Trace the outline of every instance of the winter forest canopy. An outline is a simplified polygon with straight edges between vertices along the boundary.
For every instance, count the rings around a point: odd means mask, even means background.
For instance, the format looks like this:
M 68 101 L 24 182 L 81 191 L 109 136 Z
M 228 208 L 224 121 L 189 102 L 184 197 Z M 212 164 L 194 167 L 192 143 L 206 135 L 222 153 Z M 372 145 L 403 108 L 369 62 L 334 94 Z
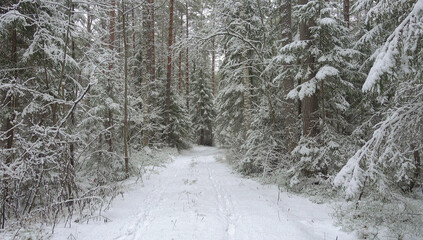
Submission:
M 38 223 L 53 224 L 80 214 L 94 214 L 100 209 L 105 209 L 119 192 L 119 183 L 129 177 L 138 176 L 146 165 L 158 164 L 165 148 L 189 149 L 193 144 L 216 146 L 226 149 L 226 158 L 238 172 L 278 186 L 285 191 L 298 192 L 322 202 L 343 198 L 347 201 L 334 214 L 341 226 L 376 238 L 380 230 L 386 228 L 399 240 L 423 237 L 423 180 L 421 162 L 423 151 L 423 0 L 98 0 L 2 0 L 0 6 L 0 160 L 0 230 L 11 231 Z

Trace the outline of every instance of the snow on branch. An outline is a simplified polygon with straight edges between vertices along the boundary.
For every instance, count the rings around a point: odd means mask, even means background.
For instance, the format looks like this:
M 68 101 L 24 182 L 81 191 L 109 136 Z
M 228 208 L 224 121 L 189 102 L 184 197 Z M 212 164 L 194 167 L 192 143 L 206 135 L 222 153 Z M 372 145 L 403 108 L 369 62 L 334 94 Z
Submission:
M 423 103 L 419 99 L 423 96 L 419 95 L 414 100 L 401 107 L 396 108 L 389 113 L 385 120 L 378 124 L 371 139 L 366 142 L 363 147 L 356 152 L 354 156 L 349 159 L 347 163 L 336 176 L 334 180 L 334 186 L 343 188 L 348 199 L 358 194 L 364 183 L 364 180 L 367 176 L 371 182 L 376 183 L 376 187 L 379 192 L 383 193 L 389 184 L 385 173 L 393 171 L 394 178 L 389 180 L 397 182 L 408 178 L 409 171 L 403 168 L 411 168 L 406 156 L 409 151 L 410 145 L 404 150 L 405 146 L 421 133 L 421 126 L 423 122 Z
M 0 15 L 0 31 L 6 30 L 7 28 L 6 26 L 13 23 L 13 22 L 18 21 L 25 22 L 26 18 L 26 16 L 15 10 L 11 10 L 2 15 Z
M 309 81 L 303 83 L 292 90 L 288 93 L 287 98 L 290 99 L 299 99 L 301 100 L 306 97 L 309 96 L 313 95 L 316 91 L 317 87 L 317 83 L 316 78 L 314 78 Z
M 327 77 L 336 76 L 339 74 L 339 71 L 335 68 L 331 66 L 327 66 L 327 65 L 319 69 L 315 77 L 318 81 L 326 79 Z
M 418 0 L 410 14 L 405 18 L 389 37 L 385 43 L 378 52 L 377 50 L 374 56 L 375 61 L 362 88 L 363 91 L 368 91 L 373 89 L 377 82 L 383 74 L 388 73 L 396 66 L 396 57 L 401 54 L 400 49 L 401 42 L 401 38 L 412 39 L 412 36 L 416 34 L 423 34 L 418 29 L 422 26 L 423 18 L 423 0 Z M 404 49 L 403 54 L 407 53 Z

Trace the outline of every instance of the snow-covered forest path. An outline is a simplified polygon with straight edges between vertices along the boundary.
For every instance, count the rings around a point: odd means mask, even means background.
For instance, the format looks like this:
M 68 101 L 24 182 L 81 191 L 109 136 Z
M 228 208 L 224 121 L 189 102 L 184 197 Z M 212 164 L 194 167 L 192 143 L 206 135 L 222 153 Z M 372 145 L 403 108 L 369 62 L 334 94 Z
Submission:
M 146 180 L 143 188 L 140 183 L 132 190 L 125 194 L 123 199 L 119 196 L 113 203 L 112 209 L 103 214 L 112 220 L 107 223 L 101 222 L 73 223 L 71 228 L 57 227 L 52 239 L 66 239 L 72 234 L 76 240 L 109 239 L 121 240 L 160 239 L 175 239 L 186 240 L 190 239 L 213 240 L 227 239 L 252 240 L 260 239 L 267 240 L 273 239 L 294 240 L 336 240 L 354 239 L 352 235 L 343 232 L 333 225 L 333 221 L 330 216 L 331 208 L 327 205 L 315 204 L 304 198 L 281 193 L 279 203 L 277 186 L 262 185 L 252 180 L 243 178 L 234 172 L 224 163 L 216 161 L 223 154 L 217 148 L 205 147 L 196 147 L 184 152 L 165 168 L 159 170 L 160 174 L 153 174 Z

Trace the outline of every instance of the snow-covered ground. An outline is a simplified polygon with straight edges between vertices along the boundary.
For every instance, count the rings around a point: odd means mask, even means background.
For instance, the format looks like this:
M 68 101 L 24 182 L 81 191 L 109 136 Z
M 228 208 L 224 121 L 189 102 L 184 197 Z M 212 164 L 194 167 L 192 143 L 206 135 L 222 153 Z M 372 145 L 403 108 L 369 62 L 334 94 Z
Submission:
M 250 240 L 262 239 L 267 240 L 275 239 L 280 240 L 337 240 L 356 239 L 353 235 L 341 231 L 333 225 L 333 221 L 330 215 L 331 207 L 324 204 L 315 204 L 304 198 L 281 192 L 278 203 L 278 190 L 276 186 L 262 185 L 252 180 L 243 178 L 232 171 L 226 164 L 216 161 L 216 157 L 223 154 L 217 148 L 205 147 L 196 147 L 175 157 L 173 162 L 159 170 L 160 174 L 154 174 L 145 180 L 144 188 L 139 182 L 128 192 L 114 201 L 111 209 L 103 214 L 112 221 L 105 223 L 103 221 L 83 223 L 73 223 L 71 228 L 63 228 L 63 224 L 56 227 L 53 239 L 65 239 L 88 240 L 98 239 L 133 240 L 174 239 L 186 240 L 190 239 L 213 240 L 229 239 Z

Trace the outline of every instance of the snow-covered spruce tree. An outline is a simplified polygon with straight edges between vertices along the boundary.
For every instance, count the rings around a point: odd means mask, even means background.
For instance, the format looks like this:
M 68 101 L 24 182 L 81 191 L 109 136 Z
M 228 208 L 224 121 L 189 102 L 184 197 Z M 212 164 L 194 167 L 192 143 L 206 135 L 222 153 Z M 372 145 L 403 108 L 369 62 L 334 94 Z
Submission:
M 239 161 L 242 167 L 241 170 L 246 174 L 261 174 L 264 178 L 282 166 L 280 161 L 282 158 L 284 142 L 283 141 L 284 137 L 283 128 L 280 127 L 280 124 L 276 124 L 273 119 L 267 96 L 263 96 L 259 104 L 252 111 L 252 117 L 251 128 L 249 132 L 248 137 L 242 145 L 241 148 L 243 152 L 243 158 Z
M 257 78 L 260 74 L 255 66 L 260 64 L 260 59 L 257 55 L 256 49 L 260 32 L 260 21 L 256 14 L 255 1 L 244 1 L 240 2 L 224 2 L 219 8 L 221 13 L 226 13 L 221 16 L 223 30 L 225 33 L 223 40 L 223 49 L 224 59 L 219 71 L 220 78 L 218 93 L 216 97 L 217 115 L 217 124 L 216 129 L 217 139 L 221 145 L 228 146 L 239 147 L 245 139 L 250 128 L 251 118 L 251 110 L 254 98 L 251 97 L 255 89 L 251 87 L 256 83 Z
M 281 81 L 273 81 L 277 76 L 280 65 L 275 63 L 272 59 L 276 52 L 276 47 L 280 42 L 283 28 L 281 28 L 281 2 L 272 3 L 264 1 L 257 1 L 252 4 L 254 10 L 250 20 L 254 27 L 250 27 L 253 31 L 251 36 L 256 47 L 253 52 L 252 59 L 253 64 L 251 68 L 251 107 L 250 111 L 251 117 L 251 121 L 249 130 L 245 140 L 241 146 L 242 157 L 240 159 L 241 170 L 245 173 L 250 174 L 259 174 L 264 177 L 275 175 L 275 170 L 284 166 L 282 159 L 284 153 L 285 145 L 284 147 L 285 134 L 283 130 L 284 126 L 284 119 L 286 114 L 283 107 L 283 85 Z
M 367 1 L 357 1 L 356 10 L 364 10 L 366 14 L 365 22 L 369 28 L 360 40 L 361 42 L 373 41 L 379 43 L 365 64 L 370 64 L 370 69 L 362 89 L 366 92 L 371 91 L 377 92 L 380 96 L 382 106 L 380 113 L 383 119 L 376 125 L 372 136 L 349 160 L 335 178 L 335 185 L 342 187 L 348 199 L 358 198 L 358 201 L 350 205 L 351 210 L 349 218 L 342 217 L 357 225 L 357 221 L 364 221 L 375 231 L 384 227 L 399 238 L 421 237 L 423 233 L 420 227 L 422 223 L 421 216 L 413 215 L 422 211 L 422 202 L 421 195 L 412 194 L 413 190 L 420 193 L 422 178 L 421 160 L 423 128 L 423 91 L 422 76 L 423 52 L 422 48 L 423 6 L 423 1 L 380 1 L 373 6 Z M 387 14 L 391 20 L 390 26 L 383 28 Z M 390 29 L 388 34 L 383 30 Z M 377 208 L 377 214 L 373 213 Z
M 189 102 L 191 119 L 193 126 L 192 131 L 190 132 L 192 141 L 198 144 L 211 146 L 214 144 L 213 127 L 215 119 L 214 98 L 212 91 L 212 67 L 213 61 L 210 57 L 210 48 L 212 45 L 210 38 L 215 32 L 216 25 L 214 17 L 215 13 L 212 11 L 212 16 L 206 17 L 205 15 L 208 10 L 214 11 L 215 10 L 213 1 L 209 2 L 192 2 L 190 6 L 190 16 L 192 36 L 195 41 L 181 41 L 181 49 L 185 48 L 189 48 L 189 57 L 190 61 L 189 68 L 184 70 L 189 70 L 190 81 L 189 88 L 189 95 L 187 99 Z M 186 82 L 184 87 L 187 87 Z
M 289 163 L 290 167 L 287 175 L 290 179 L 288 184 L 292 187 L 301 182 L 296 188 L 301 188 L 308 184 L 306 178 L 318 183 L 322 179 L 327 179 L 334 175 L 340 168 L 345 157 L 352 155 L 353 149 L 348 139 L 347 123 L 345 117 L 353 100 L 352 95 L 355 86 L 349 82 L 351 77 L 355 75 L 356 66 L 352 61 L 357 52 L 347 48 L 346 40 L 347 34 L 345 24 L 336 14 L 336 9 L 341 9 L 340 5 L 332 1 L 314 0 L 316 1 L 304 1 L 295 7 L 294 15 L 299 22 L 300 40 L 296 40 L 282 47 L 280 55 L 275 58 L 281 61 L 284 67 L 279 78 L 295 76 L 296 87 L 284 97 L 291 99 L 301 100 L 301 113 L 303 124 L 303 131 L 301 139 L 291 153 L 295 156 L 293 162 Z
M 210 83 L 209 85 L 210 76 L 204 72 L 203 68 L 199 68 L 199 69 L 192 77 L 193 81 L 192 88 L 192 110 L 193 114 L 192 121 L 194 129 L 194 136 L 196 137 L 195 141 L 201 145 L 206 145 L 210 146 L 213 145 L 213 125 L 215 113 L 213 103 L 213 98 Z
M 242 77 L 242 71 L 239 67 L 240 58 L 239 47 L 241 45 L 241 41 L 231 37 L 225 36 L 223 41 L 223 52 L 224 58 L 219 70 L 219 74 L 220 78 L 218 88 L 216 99 L 217 114 L 216 125 L 216 139 L 221 146 L 235 146 L 240 144 L 235 144 L 235 142 L 240 142 L 243 138 L 243 133 L 242 129 L 243 121 L 243 100 Z M 229 24 L 236 15 L 236 9 L 232 9 L 233 6 L 228 6 L 228 4 L 223 3 L 218 7 L 224 12 L 228 13 L 224 22 L 222 25 Z M 241 7 L 240 3 L 236 6 Z M 237 67 L 234 66 L 236 63 Z
M 172 89 L 170 94 L 170 107 L 169 111 L 170 120 L 169 124 L 166 128 L 166 133 L 168 136 L 168 142 L 170 146 L 175 147 L 179 150 L 180 149 L 186 149 L 190 147 L 190 130 L 192 125 L 189 116 L 188 112 L 185 106 L 186 102 L 184 98 L 183 98 L 178 94 L 176 89 Z

